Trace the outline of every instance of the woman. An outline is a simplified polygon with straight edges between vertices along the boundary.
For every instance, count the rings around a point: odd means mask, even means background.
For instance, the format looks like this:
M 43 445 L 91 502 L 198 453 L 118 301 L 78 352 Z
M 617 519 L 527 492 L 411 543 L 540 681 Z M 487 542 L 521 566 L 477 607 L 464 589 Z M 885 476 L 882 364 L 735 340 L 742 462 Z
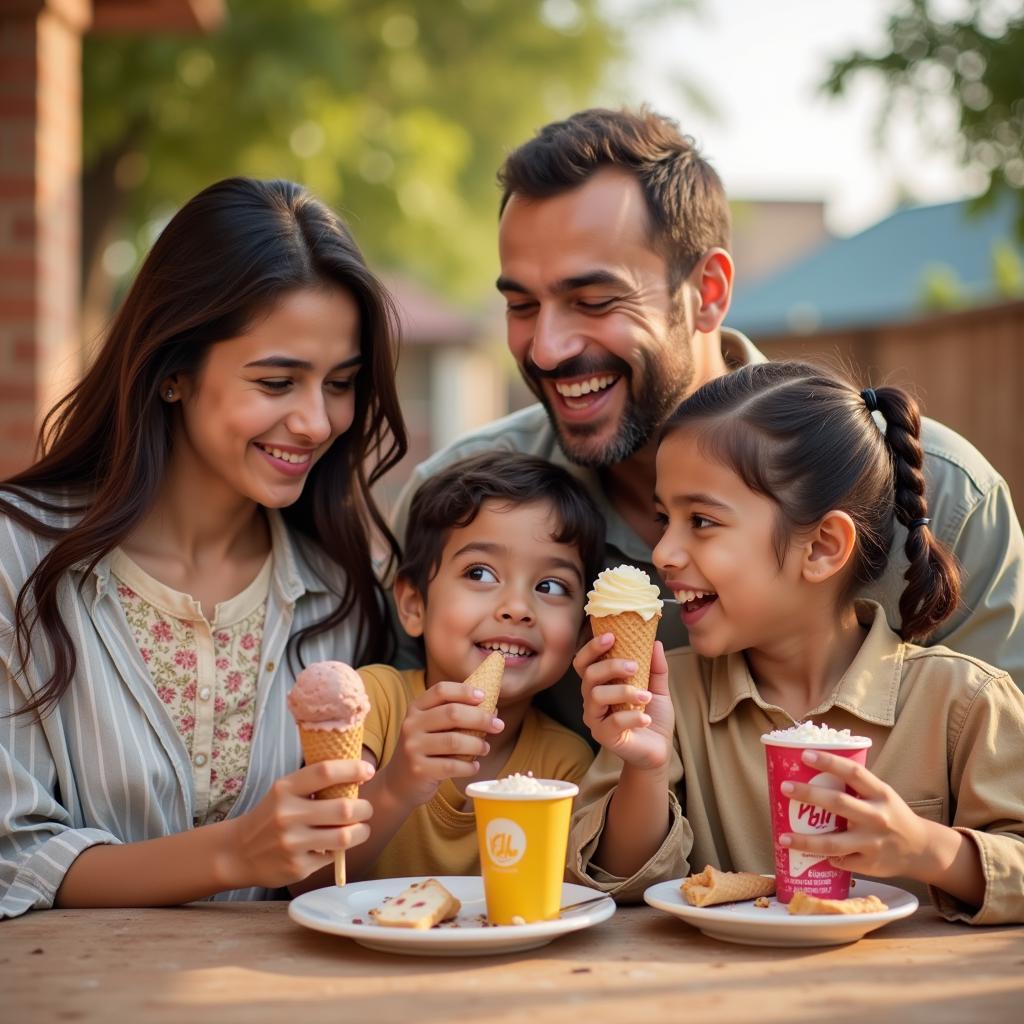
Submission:
M 383 596 L 368 553 L 372 534 L 398 550 L 369 493 L 371 485 L 403 456 L 407 444 L 394 383 L 394 308 L 339 218 L 295 184 L 235 178 L 213 185 L 188 202 L 166 227 L 142 267 L 92 367 L 43 424 L 44 456 L 0 487 L 0 918 L 33 908 L 172 904 L 217 894 L 229 899 L 265 898 L 267 889 L 298 883 L 368 835 L 366 801 L 309 799 L 327 785 L 369 777 L 362 762 L 336 761 L 305 767 L 284 697 L 300 664 L 327 659 L 362 662 L 387 656 Z

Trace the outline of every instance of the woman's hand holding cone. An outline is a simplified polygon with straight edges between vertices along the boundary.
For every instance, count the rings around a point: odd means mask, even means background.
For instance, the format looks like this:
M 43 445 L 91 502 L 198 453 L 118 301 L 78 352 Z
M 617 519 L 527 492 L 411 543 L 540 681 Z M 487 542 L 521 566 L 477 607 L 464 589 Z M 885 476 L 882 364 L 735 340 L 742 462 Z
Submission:
M 234 834 L 223 868 L 226 889 L 254 886 L 276 888 L 298 882 L 331 862 L 336 854 L 367 841 L 373 808 L 368 801 L 360 799 L 308 799 L 331 786 L 362 784 L 374 776 L 373 768 L 366 762 L 330 760 L 307 766 L 277 780 L 266 795 L 253 810 L 229 822 Z

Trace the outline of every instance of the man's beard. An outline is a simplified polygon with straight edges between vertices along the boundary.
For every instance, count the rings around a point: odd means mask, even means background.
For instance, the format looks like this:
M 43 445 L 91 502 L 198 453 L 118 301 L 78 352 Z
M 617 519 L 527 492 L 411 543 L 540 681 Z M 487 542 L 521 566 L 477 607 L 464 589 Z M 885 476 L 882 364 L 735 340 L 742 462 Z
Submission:
M 625 361 L 609 355 L 602 359 L 578 357 L 565 361 L 552 371 L 542 371 L 528 358 L 520 369 L 525 380 L 544 406 L 562 451 L 571 462 L 591 469 L 603 469 L 628 459 L 650 441 L 682 400 L 691 386 L 694 374 L 689 337 L 671 339 L 672 359 L 644 351 L 638 378 Z M 626 398 L 620 421 L 613 437 L 598 448 L 587 442 L 601 430 L 597 424 L 562 423 L 554 412 L 547 391 L 539 384 L 542 379 L 555 380 L 566 377 L 599 376 L 609 374 L 622 377 L 626 388 Z

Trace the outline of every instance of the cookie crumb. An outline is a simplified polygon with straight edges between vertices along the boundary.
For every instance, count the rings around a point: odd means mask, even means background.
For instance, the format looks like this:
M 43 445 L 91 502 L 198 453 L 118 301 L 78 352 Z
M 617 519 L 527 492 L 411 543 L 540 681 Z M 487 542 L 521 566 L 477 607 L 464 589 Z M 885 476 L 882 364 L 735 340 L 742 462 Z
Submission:
M 763 896 L 755 899 L 753 902 L 754 907 L 764 909 L 768 908 L 770 904 L 768 897 Z

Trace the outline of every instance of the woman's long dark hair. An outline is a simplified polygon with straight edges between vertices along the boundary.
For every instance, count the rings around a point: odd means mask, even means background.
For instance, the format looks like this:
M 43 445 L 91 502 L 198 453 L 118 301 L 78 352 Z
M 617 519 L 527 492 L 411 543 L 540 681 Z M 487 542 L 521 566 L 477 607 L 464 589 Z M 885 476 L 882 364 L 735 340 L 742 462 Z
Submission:
M 795 362 L 771 362 L 749 365 L 710 381 L 682 403 L 664 427 L 661 439 L 684 426 L 697 425 L 702 448 L 737 473 L 748 487 L 774 501 L 781 512 L 774 539 L 780 564 L 791 532 L 812 526 L 832 510 L 846 511 L 856 525 L 857 539 L 846 597 L 879 577 L 887 565 L 896 519 L 908 528 L 905 550 L 909 564 L 900 601 L 901 635 L 904 640 L 924 639 L 954 611 L 959 600 L 960 576 L 955 560 L 928 528 L 920 435 L 921 419 L 916 400 L 897 386 L 863 391 L 817 367 Z M 884 432 L 875 423 L 865 394 L 886 422 Z
M 195 375 L 211 345 L 238 335 L 289 292 L 306 287 L 338 287 L 352 296 L 358 305 L 362 366 L 356 387 L 354 420 L 312 469 L 299 499 L 281 512 L 293 531 L 313 541 L 345 571 L 346 584 L 333 613 L 299 633 L 291 650 L 299 652 L 303 638 L 332 629 L 352 614 L 356 617 L 358 660 L 384 660 L 390 643 L 381 584 L 371 566 L 370 545 L 374 531 L 388 545 L 393 563 L 399 548 L 371 496 L 370 486 L 401 459 L 408 446 L 395 384 L 398 322 L 391 298 L 370 271 L 345 225 L 326 207 L 295 183 L 232 178 L 212 185 L 189 201 L 168 223 L 142 265 L 95 360 L 83 379 L 48 413 L 40 433 L 41 457 L 29 468 L 0 484 L 0 488 L 43 511 L 80 517 L 69 528 L 49 525 L 0 495 L 0 512 L 54 543 L 19 591 L 15 616 L 18 656 L 25 665 L 37 624 L 53 649 L 54 673 L 22 710 L 41 714 L 51 710 L 71 684 L 76 670 L 76 651 L 59 611 L 59 589 L 71 567 L 84 563 L 89 569 L 130 534 L 151 507 L 168 463 L 172 440 L 172 407 L 159 398 L 160 384 L 173 374 Z

